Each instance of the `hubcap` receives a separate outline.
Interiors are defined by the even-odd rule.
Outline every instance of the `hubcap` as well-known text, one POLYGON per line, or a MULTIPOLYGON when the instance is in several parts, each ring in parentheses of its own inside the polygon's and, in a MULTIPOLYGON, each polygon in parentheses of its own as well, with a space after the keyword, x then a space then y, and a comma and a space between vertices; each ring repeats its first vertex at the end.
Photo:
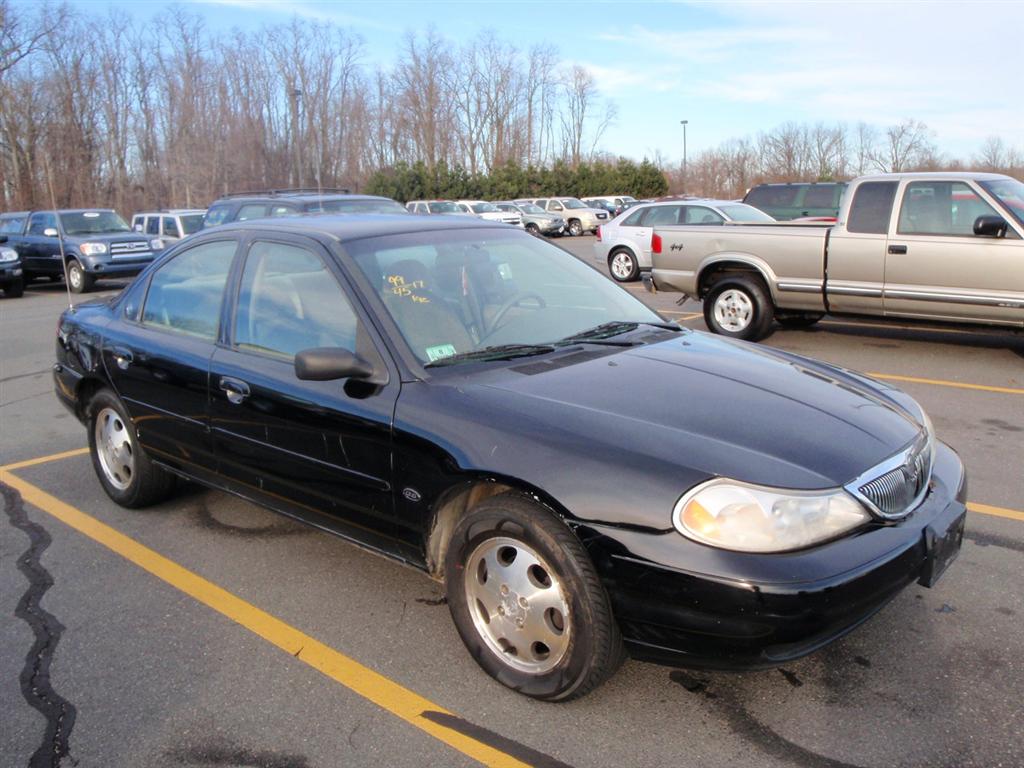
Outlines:
POLYGON ((69 269, 69 278, 72 285, 76 287, 81 283, 81 274, 78 267, 76 265, 72 265, 69 269))
POLYGON ((119 490, 127 489, 134 474, 134 458, 131 440, 126 426, 117 412, 110 408, 103 408, 96 417, 95 426, 95 442, 98 459, 107 481, 119 490))
POLYGON ((623 252, 618 252, 612 259, 611 268, 614 275, 620 279, 627 279, 633 274, 633 260, 631 256, 623 252))
POLYGON ((567 652, 571 634, 571 618, 568 600, 554 572, 535 550, 518 540, 506 537, 496 537, 483 542, 475 548, 467 560, 464 584, 468 608, 478 633, 492 651, 507 665, 523 672, 541 674, 554 668, 567 652))
POLYGON ((744 292, 734 289, 729 289, 720 294, 716 300, 713 309, 715 318, 719 326, 730 332, 740 332, 748 327, 753 318, 754 308, 752 301, 744 292))

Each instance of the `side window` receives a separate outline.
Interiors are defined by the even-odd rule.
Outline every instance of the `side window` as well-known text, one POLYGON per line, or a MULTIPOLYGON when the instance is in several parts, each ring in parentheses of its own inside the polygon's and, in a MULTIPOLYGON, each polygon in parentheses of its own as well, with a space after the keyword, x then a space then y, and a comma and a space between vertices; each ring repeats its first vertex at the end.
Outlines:
POLYGON ((905 189, 899 217, 898 230, 899 234, 930 234, 964 236, 973 236, 973 223, 979 215, 997 215, 994 210, 974 192, 970 186, 962 182, 939 181, 911 182, 905 189))
POLYGON ((559 201, 551 200, 548 205, 548 210, 563 211, 564 209, 563 205, 559 201))
POLYGON ((796 203, 796 197, 801 187, 795 185, 767 185, 753 188, 743 202, 758 207, 766 206, 771 207, 793 207, 796 203))
POLYGON ((149 235, 158 235, 159 233, 160 217, 156 216, 151 216, 146 218, 146 225, 145 232, 149 235))
POLYGON ((711 225, 716 225, 723 224, 725 220, 723 216, 711 209, 703 206, 686 206, 684 209, 685 214, 684 218, 686 224, 711 225))
POLYGON ((153 274, 142 315, 142 323, 167 329, 214 341, 217 335, 224 288, 237 244, 234 240, 205 243, 186 250, 162 266, 153 274))
POLYGON ((662 205, 660 206, 653 206, 648 210, 648 214, 644 221, 644 226, 674 225, 679 223, 679 217, 681 206, 673 205, 662 205))
POLYGON ((851 232, 873 234, 884 234, 888 232, 891 213, 898 182, 865 182, 858 186, 848 214, 847 231, 851 232))
POLYGON ((625 219, 622 222, 620 226, 641 226, 641 220, 650 208, 638 208, 625 219))
POLYGON ((163 234, 167 236, 176 237, 181 237, 180 232, 174 217, 163 217, 163 234))
POLYGON ((248 204, 240 206, 236 220, 241 221, 252 219, 265 217, 267 205, 260 203, 258 204, 248 204))
POLYGON ((144 217, 139 215, 134 215, 132 221, 132 230, 137 232, 141 232, 143 225, 144 217))
POLYGON ((12 234, 16 234, 21 232, 25 222, 25 217, 13 217, 11 218, 7 218, 0 222, 0 233, 12 234))
POLYGON ((230 214, 231 208, 230 204, 213 205, 204 216, 203 227, 210 227, 222 224, 227 220, 230 214))
POLYGON ((317 347, 341 347, 355 352, 358 326, 356 313, 341 287, 318 255, 302 247, 272 242, 255 242, 250 249, 243 273, 235 319, 234 344, 240 348, 270 353, 289 358, 302 350, 317 347))
POLYGON ((803 204, 804 208, 818 208, 831 209, 834 204, 836 185, 830 184, 816 184, 807 188, 803 204))
POLYGON ((51 213, 36 213, 31 215, 27 234, 40 236, 44 235, 44 230, 50 228, 56 228, 56 216, 51 213))

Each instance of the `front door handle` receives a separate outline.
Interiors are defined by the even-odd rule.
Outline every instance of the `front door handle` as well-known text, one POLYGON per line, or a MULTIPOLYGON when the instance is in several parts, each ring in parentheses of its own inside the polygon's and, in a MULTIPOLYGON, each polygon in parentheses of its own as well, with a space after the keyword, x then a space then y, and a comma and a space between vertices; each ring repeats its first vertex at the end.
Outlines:
POLYGON ((233 404, 240 404, 250 395, 250 388, 246 383, 237 379, 229 377, 221 377, 219 381, 220 389, 225 392, 228 400, 233 404))
POLYGON ((888 254, 906 254, 908 251, 907 245, 888 245, 888 254))
POLYGON ((113 347, 111 350, 112 355, 117 366, 121 370, 127 370, 133 361, 133 355, 130 349, 122 347, 113 347))

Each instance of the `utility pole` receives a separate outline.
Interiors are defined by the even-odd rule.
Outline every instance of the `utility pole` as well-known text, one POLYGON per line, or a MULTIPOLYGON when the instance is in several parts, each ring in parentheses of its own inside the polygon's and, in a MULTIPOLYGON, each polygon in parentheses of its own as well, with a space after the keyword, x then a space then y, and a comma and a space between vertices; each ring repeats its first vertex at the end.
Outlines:
POLYGON ((302 188, 303 184, 301 146, 299 132, 299 124, 300 126, 299 113, 303 92, 297 88, 293 88, 290 93, 292 101, 292 134, 294 149, 295 177, 297 180, 297 187, 302 188))
POLYGON ((682 172, 682 183, 683 187, 682 191, 683 195, 687 194, 687 130, 688 120, 681 120, 680 123, 683 127, 683 149, 682 172))

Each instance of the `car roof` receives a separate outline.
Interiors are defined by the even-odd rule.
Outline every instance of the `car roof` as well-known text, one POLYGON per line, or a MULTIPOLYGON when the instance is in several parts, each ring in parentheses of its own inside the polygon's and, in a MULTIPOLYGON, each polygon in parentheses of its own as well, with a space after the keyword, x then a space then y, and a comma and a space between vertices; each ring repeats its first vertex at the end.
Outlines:
POLYGON ((224 197, 216 200, 214 204, 229 202, 278 202, 282 201, 311 202, 322 202, 338 200, 392 200, 388 197, 369 195, 346 194, 289 193, 278 193, 274 194, 258 194, 246 195, 242 194, 224 197))
POLYGON ((1014 178, 1007 175, 997 173, 960 171, 961 172, 912 172, 865 175, 859 178, 863 180, 939 180, 943 179, 960 180, 1004 180, 1014 178))
POLYGON ((21 216, 25 216, 32 212, 27 210, 25 211, 17 211, 7 212, 0 214, 0 218, 11 218, 21 216))
POLYGON ((511 229, 504 223, 480 219, 475 217, 438 215, 429 217, 421 217, 397 214, 318 214, 314 216, 291 216, 250 220, 228 223, 209 230, 219 232, 238 230, 247 231, 255 229, 293 232, 299 234, 322 234, 341 242, 373 237, 421 232, 466 229, 489 229, 507 232, 511 229))
POLYGON ((196 209, 175 209, 153 210, 137 212, 132 216, 151 216, 158 215, 163 216, 174 215, 205 214, 207 209, 201 208, 196 209))

